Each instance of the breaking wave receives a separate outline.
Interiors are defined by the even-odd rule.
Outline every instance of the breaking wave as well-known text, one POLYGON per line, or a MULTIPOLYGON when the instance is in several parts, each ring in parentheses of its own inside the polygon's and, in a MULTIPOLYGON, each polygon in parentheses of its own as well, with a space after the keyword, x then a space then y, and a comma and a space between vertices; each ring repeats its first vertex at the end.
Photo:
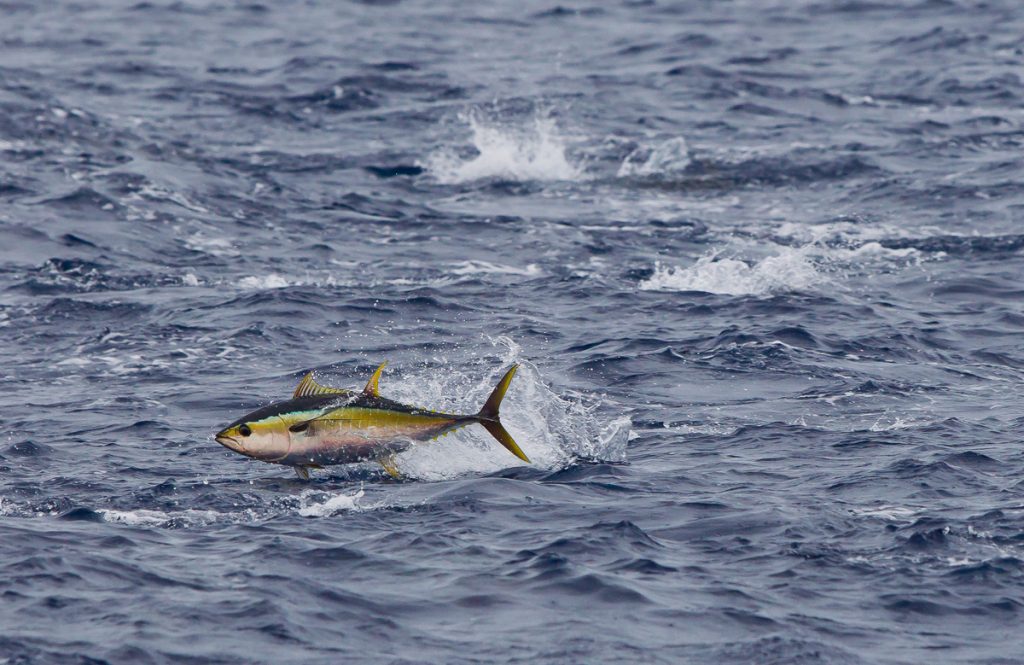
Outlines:
POLYGON ((775 254, 759 258, 736 258, 732 256, 723 256, 728 250, 720 248, 702 256, 689 266, 671 265, 656 262, 652 274, 639 282, 638 289, 652 291, 696 291, 726 295, 766 296, 779 293, 805 291, 819 291, 824 288, 842 288, 840 277, 847 271, 877 261, 918 260, 918 251, 909 248, 891 249, 884 247, 877 241, 871 241, 852 247, 833 247, 815 242, 797 247, 777 246, 775 254))
POLYGON ((752 263, 732 258, 721 258, 716 254, 707 255, 698 259, 696 263, 688 267, 668 266, 656 262, 654 272, 649 278, 640 282, 639 289, 644 290, 681 291, 697 291, 727 295, 766 295, 782 291, 806 290, 819 285, 827 279, 802 252, 795 250, 781 253, 752 263))

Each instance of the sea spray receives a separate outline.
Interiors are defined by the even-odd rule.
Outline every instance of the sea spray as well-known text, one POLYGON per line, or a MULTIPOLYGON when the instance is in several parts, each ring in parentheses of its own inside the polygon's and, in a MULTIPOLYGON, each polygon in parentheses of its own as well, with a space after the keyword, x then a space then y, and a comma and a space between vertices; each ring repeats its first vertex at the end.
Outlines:
POLYGON ((485 117, 480 111, 473 111, 459 116, 470 127, 472 148, 475 154, 468 157, 452 148, 444 148, 430 155, 422 166, 441 184, 458 184, 483 179, 503 179, 517 181, 545 181, 574 180, 580 177, 582 171, 567 158, 567 143, 551 116, 540 112, 524 123, 518 124, 485 117))
MULTIPOLYGON (((624 461, 626 444, 631 432, 631 420, 623 415, 608 421, 600 415, 601 397, 594 395, 563 396, 553 390, 538 367, 524 357, 521 348, 510 337, 500 336, 491 341, 501 358, 496 360, 491 356, 476 359, 476 366, 485 371, 476 372, 474 368, 450 368, 441 372, 435 365, 417 369, 415 377, 406 374, 400 379, 384 379, 389 384, 381 389, 401 401, 432 408, 473 410, 477 408, 507 366, 517 362, 520 368, 502 405, 502 422, 531 459, 531 468, 552 469, 563 468, 578 459, 610 461, 624 461)), ((519 463, 487 444, 487 433, 468 427, 426 445, 417 446, 397 457, 399 468, 404 474, 424 480, 439 480, 469 474, 490 473, 519 463)))
POLYGON ((681 172, 689 165, 691 161, 687 144, 683 137, 673 137, 653 146, 641 146, 632 151, 623 161, 618 171, 618 177, 652 177, 667 176, 681 172))

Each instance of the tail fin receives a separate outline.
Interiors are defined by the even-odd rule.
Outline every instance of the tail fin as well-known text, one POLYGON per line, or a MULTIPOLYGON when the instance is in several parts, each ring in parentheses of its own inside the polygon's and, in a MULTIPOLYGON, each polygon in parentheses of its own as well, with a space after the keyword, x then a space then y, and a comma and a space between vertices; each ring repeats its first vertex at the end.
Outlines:
POLYGON ((513 365, 500 380, 477 415, 478 421, 494 438, 510 452, 527 463, 531 462, 501 424, 499 418, 499 408, 511 381, 518 369, 518 365, 513 365))
POLYGON ((525 462, 530 463, 529 459, 516 443, 512 437, 499 421, 495 420, 479 420, 480 424, 500 443, 510 452, 525 462))

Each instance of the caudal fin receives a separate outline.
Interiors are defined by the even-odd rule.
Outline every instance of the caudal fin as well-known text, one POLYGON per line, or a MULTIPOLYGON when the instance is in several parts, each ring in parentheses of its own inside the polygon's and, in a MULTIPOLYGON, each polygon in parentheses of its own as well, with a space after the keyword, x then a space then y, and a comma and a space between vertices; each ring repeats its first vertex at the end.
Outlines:
POLYGON ((518 365, 513 365, 500 380, 477 415, 478 421, 498 442, 510 452, 527 463, 531 462, 499 421, 499 408, 511 381, 518 369, 518 365))

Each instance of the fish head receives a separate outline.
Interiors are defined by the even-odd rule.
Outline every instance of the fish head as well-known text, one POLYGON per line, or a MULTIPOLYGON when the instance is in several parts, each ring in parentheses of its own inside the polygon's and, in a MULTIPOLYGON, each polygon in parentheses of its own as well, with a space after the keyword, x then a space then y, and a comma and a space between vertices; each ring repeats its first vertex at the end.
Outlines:
POLYGON ((214 437, 216 441, 234 452, 264 461, 275 461, 287 455, 291 446, 291 436, 288 429, 289 421, 275 414, 268 416, 262 409, 243 417, 218 432, 214 437))
POLYGON ((244 440, 252 434, 251 428, 248 424, 243 422, 230 425, 219 432, 214 437, 217 442, 235 452, 246 454, 244 440))

